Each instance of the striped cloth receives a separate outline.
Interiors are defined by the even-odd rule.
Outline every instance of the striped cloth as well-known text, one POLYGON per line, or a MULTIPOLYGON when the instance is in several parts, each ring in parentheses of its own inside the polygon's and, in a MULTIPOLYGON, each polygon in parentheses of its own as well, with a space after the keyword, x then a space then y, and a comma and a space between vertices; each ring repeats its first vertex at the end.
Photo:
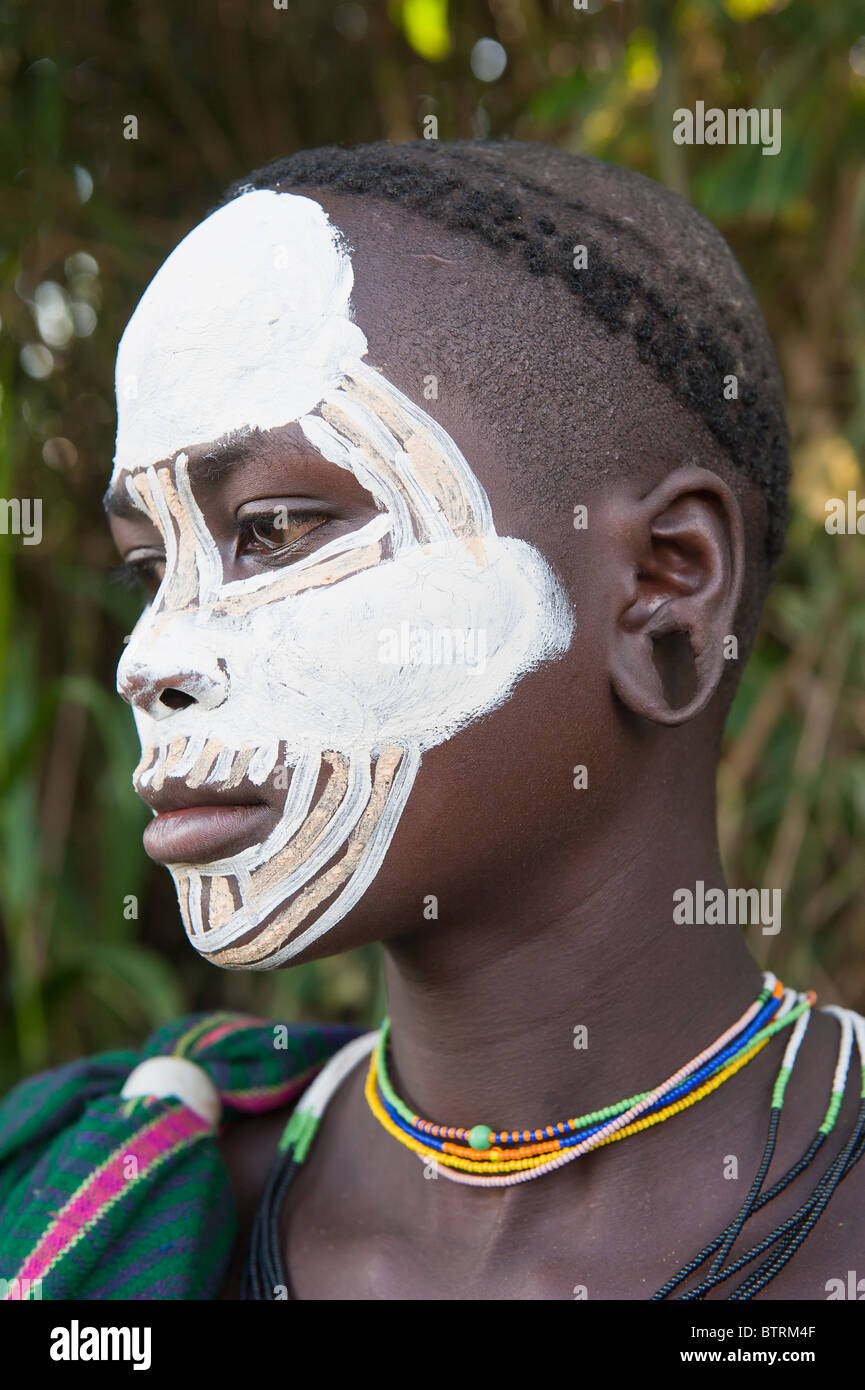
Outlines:
POLYGON ((124 1099, 119 1094, 129 1073, 146 1058, 172 1054, 202 1066, 218 1090, 223 1106, 222 1125, 242 1123, 242 1115, 262 1113, 290 1103, 302 1093, 329 1057, 360 1031, 346 1026, 285 1025, 225 1012, 187 1016, 156 1031, 140 1051, 109 1051, 36 1075, 15 1087, 0 1105, 0 1299, 211 1299, 220 1291, 236 1232, 234 1197, 212 1125, 179 1100, 147 1096, 124 1099))

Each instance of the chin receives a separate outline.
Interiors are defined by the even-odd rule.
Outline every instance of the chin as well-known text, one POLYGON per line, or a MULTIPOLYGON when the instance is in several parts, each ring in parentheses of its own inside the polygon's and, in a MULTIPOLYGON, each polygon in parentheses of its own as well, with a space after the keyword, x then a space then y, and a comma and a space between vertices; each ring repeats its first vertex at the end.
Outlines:
POLYGON ((334 956, 377 943, 405 932, 406 915, 384 913, 374 904, 363 903, 334 925, 316 934, 317 918, 305 919, 302 931, 296 931, 292 939, 289 924, 296 910, 296 900, 289 900, 264 921, 249 932, 229 950, 211 953, 203 952, 187 928, 191 943, 205 960, 223 970, 238 971, 258 971, 285 969, 334 956), (278 951, 273 949, 274 936, 279 940, 278 951))

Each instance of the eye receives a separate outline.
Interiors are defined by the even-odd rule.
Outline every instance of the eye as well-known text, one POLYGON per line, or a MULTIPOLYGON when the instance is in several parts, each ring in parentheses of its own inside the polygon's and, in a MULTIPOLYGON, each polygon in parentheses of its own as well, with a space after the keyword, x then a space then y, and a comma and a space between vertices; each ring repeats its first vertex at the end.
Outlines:
POLYGON ((130 591, 140 590, 153 597, 162 582, 165 569, 164 556, 145 556, 137 558, 127 558, 125 562, 110 571, 110 581, 130 591))
POLYGON ((303 548, 303 543, 310 534, 332 519, 327 515, 304 512, 291 512, 285 505, 238 517, 238 553, 258 555, 287 555, 303 548))

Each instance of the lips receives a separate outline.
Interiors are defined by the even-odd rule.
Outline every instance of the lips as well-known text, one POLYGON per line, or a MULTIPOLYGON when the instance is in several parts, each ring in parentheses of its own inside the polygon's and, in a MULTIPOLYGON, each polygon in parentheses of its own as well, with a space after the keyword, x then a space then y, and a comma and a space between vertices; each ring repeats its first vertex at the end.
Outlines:
POLYGON ((237 853, 252 844, 263 841, 274 824, 276 812, 265 802, 248 800, 240 787, 223 797, 215 792, 191 789, 180 783, 175 786, 166 784, 158 791, 141 790, 142 797, 156 813, 142 835, 144 848, 150 858, 161 864, 182 863, 205 863, 237 853))

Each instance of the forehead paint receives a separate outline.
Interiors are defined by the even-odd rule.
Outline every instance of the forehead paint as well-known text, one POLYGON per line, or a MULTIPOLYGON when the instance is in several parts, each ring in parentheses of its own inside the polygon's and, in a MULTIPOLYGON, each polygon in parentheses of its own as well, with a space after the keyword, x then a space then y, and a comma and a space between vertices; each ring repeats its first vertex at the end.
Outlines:
POLYGON ((261 785, 279 768, 287 790, 281 817, 266 840, 218 862, 172 865, 184 925, 195 949, 226 968, 266 969, 282 964, 341 920, 365 893, 382 864, 421 764, 421 754, 503 703, 522 674, 567 650, 573 632, 573 615, 554 573, 534 546, 497 535, 486 494, 451 437, 365 360, 366 338, 351 317, 352 270, 347 248, 318 203, 295 195, 253 191, 210 216, 172 253, 144 295, 124 335, 118 358, 118 430, 115 477, 165 538, 164 581, 136 627, 117 670, 120 688, 152 691, 132 702, 143 751, 134 779, 138 789, 179 778, 192 788, 261 785), (272 428, 292 421, 326 460, 351 471, 381 509, 373 520, 280 569, 224 583, 219 552, 192 493, 184 449, 246 427, 272 428), (394 633, 482 636, 483 663, 382 657, 383 637, 394 633), (157 696, 174 682, 195 698, 185 709, 167 708, 157 696))
POLYGON ((350 317, 350 297, 353 279, 352 264, 322 207, 311 199, 262 191, 240 197, 206 219, 172 252, 151 282, 120 342, 115 375, 118 406, 116 465, 132 470, 172 456, 179 448, 212 442, 230 430, 256 425, 266 430, 297 419, 317 405, 326 389, 339 383, 343 361, 358 361, 367 350, 364 335, 350 317))

